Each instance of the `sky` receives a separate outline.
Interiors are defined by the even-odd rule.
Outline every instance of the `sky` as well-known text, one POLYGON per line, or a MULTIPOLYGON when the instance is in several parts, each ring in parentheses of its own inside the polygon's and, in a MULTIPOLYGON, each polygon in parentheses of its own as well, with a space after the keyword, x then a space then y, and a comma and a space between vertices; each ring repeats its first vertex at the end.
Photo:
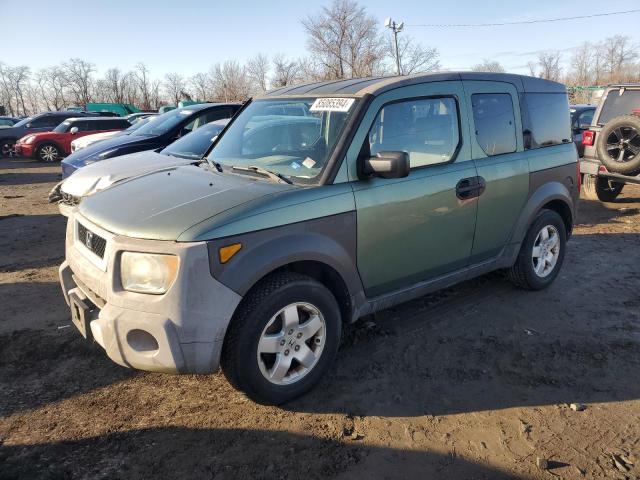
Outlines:
MULTIPOLYGON (((295 58, 305 55, 306 36, 300 19, 317 12, 331 1, 301 0, 235 0, 231 1, 165 0, 0 0, 0 29, 3 38, 0 61, 10 65, 28 65, 34 70, 62 62, 72 57, 78 57, 94 63, 100 73, 111 67, 129 70, 142 60, 157 78, 168 72, 178 72, 186 76, 208 69, 213 64, 229 59, 243 61, 258 53, 273 55, 279 53, 295 58)), ((429 0, 368 0, 360 2, 382 25, 387 16, 406 23, 406 29, 399 35, 409 35, 422 44, 439 48, 442 69, 465 70, 485 59, 498 60, 509 72, 528 73, 527 63, 535 59, 541 50, 561 50, 567 62, 573 48, 588 40, 596 41, 615 34, 629 35, 640 44, 640 13, 542 24, 472 28, 439 28, 410 26, 416 24, 493 23, 583 15, 640 8, 640 0, 610 1, 579 0, 495 1, 463 0, 440 2, 429 0)))

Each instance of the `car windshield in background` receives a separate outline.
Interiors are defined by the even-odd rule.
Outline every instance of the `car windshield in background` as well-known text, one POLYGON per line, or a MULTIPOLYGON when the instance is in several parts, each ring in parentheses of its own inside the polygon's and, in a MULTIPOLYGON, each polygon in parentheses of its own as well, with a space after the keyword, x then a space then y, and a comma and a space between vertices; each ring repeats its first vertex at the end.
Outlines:
POLYGON ((148 122, 133 133, 133 135, 140 136, 157 136, 162 135, 170 131, 186 118, 190 116, 195 111, 186 107, 182 109, 176 109, 161 115, 154 117, 150 117, 148 122))
POLYGON ((20 121, 13 126, 16 127, 21 127, 32 121, 35 118, 33 117, 29 117, 20 121))
POLYGON ((293 180, 308 181, 313 179, 321 173, 329 158, 349 116, 354 111, 357 98, 305 98, 303 99, 268 99, 255 101, 245 108, 229 127, 207 158, 227 168, 255 166, 284 176, 293 180))
POLYGON ((217 121, 205 125, 186 135, 173 143, 160 152, 163 154, 182 158, 193 159, 201 159, 207 150, 211 145, 216 136, 222 131, 227 122, 221 122, 217 121))
POLYGON ((60 133, 64 133, 68 130, 67 129, 71 123, 70 121, 65 121, 61 123, 53 130, 53 132, 60 133))
POLYGON ((616 117, 624 115, 631 115, 633 110, 640 108, 640 90, 622 89, 615 90, 612 90, 608 93, 597 123, 603 125, 616 117))

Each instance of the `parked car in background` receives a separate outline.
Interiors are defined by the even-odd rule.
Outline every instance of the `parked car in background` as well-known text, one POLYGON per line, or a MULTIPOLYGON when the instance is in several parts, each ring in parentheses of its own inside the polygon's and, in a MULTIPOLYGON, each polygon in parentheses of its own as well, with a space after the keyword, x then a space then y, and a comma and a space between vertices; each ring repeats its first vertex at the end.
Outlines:
POLYGON ((12 117, 4 116, 0 116, 0 128, 5 128, 14 126, 14 125, 20 121, 20 119, 12 117))
POLYGON ((125 118, 104 117, 83 117, 66 119, 50 132, 44 132, 29 134, 18 140, 14 146, 16 155, 35 158, 43 162, 57 162, 71 153, 71 141, 79 137, 98 132, 116 132, 124 130, 131 125, 125 118))
POLYGON ((589 198, 607 202, 614 201, 623 189, 625 184, 640 184, 640 84, 616 84, 607 87, 594 115, 591 127, 583 132, 582 141, 584 148, 584 156, 580 164, 585 195, 589 198))
POLYGON ((574 143, 575 143, 580 157, 582 157, 584 153, 584 146, 582 143, 582 133, 590 128, 596 108, 596 105, 579 104, 570 106, 570 111, 572 131, 574 143))
POLYGON ((158 113, 152 112, 140 112, 136 113, 130 114, 123 117, 128 120, 133 124, 141 119, 149 117, 158 115, 158 113))
POLYGON ((124 180, 162 169, 202 162, 203 156, 211 146, 213 142, 229 121, 227 118, 209 123, 182 137, 159 152, 152 150, 139 152, 110 159, 87 166, 77 171, 65 180, 57 184, 49 195, 49 203, 59 203, 60 212, 68 217, 70 209, 76 206, 85 198, 124 180))
POLYGON ((89 113, 66 111, 48 112, 26 118, 20 121, 11 127, 0 129, 0 156, 10 156, 14 154, 14 144, 21 138, 29 134, 43 132, 51 131, 67 118, 96 116, 89 113))
POLYGON ((140 151, 163 148, 183 136, 205 124, 215 120, 232 117, 242 104, 237 103, 225 103, 213 104, 200 104, 177 109, 151 118, 148 123, 130 134, 104 140, 83 149, 75 152, 62 161, 63 178, 67 177, 78 169, 90 164, 110 158, 140 151))
POLYGON ((522 289, 539 290, 550 286, 560 271, 574 222, 579 193, 578 158, 571 134, 567 94, 564 85, 537 78, 506 74, 448 72, 397 77, 352 79, 283 87, 248 103, 217 139, 204 162, 152 172, 121 182, 85 199, 69 216, 66 237, 66 258, 58 273, 74 325, 82 336, 99 344, 113 361, 126 367, 170 373, 212 373, 220 366, 231 384, 259 403, 283 403, 308 391, 329 370, 339 347, 343 326, 371 313, 497 269, 507 269, 511 280, 522 289))
POLYGON ((71 153, 80 150, 90 145, 99 141, 118 136, 127 135, 141 127, 154 117, 146 117, 138 120, 136 122, 130 125, 127 129, 120 131, 112 131, 92 134, 76 139, 71 142, 71 153))

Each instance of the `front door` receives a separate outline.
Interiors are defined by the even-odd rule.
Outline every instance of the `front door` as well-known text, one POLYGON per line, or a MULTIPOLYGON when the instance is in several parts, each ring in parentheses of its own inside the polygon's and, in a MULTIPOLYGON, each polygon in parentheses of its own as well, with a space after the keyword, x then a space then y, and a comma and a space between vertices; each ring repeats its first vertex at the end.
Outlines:
MULTIPOLYGON (((466 109, 461 81, 446 81, 415 85, 394 90, 379 96, 372 103, 354 140, 360 147, 359 158, 385 151, 404 151, 409 154, 411 170, 408 177, 399 179, 370 178, 355 180, 353 184, 357 213, 358 267, 367 295, 373 297, 465 267, 471 254, 476 220, 477 200, 465 186, 472 184, 477 175, 468 144, 464 139, 469 135, 466 109)), ((358 163, 348 160, 350 177, 358 163)), ((354 155, 351 148, 348 155, 354 155)))

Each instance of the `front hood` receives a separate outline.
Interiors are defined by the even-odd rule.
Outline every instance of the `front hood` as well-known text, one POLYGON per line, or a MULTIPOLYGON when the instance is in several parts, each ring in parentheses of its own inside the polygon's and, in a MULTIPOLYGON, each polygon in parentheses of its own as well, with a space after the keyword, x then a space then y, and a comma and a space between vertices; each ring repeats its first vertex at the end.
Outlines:
POLYGON ((61 192, 77 197, 84 197, 105 189, 120 181, 165 168, 191 164, 195 160, 189 160, 161 154, 151 151, 145 151, 122 156, 91 164, 77 171, 61 184, 61 192))
POLYGON ((182 232, 205 220, 234 207, 267 195, 298 188, 293 185, 274 183, 252 177, 225 173, 214 173, 197 166, 188 165, 154 172, 120 183, 87 198, 79 206, 80 213, 106 230, 116 234, 137 238, 160 240, 177 240, 182 232))
POLYGON ((118 148, 129 145, 140 144, 148 144, 152 145, 157 142, 157 137, 149 137, 141 136, 128 135, 124 136, 117 136, 105 139, 99 142, 90 145, 85 148, 75 152, 66 158, 63 162, 76 166, 82 166, 84 162, 90 159, 96 159, 102 153, 118 148))

